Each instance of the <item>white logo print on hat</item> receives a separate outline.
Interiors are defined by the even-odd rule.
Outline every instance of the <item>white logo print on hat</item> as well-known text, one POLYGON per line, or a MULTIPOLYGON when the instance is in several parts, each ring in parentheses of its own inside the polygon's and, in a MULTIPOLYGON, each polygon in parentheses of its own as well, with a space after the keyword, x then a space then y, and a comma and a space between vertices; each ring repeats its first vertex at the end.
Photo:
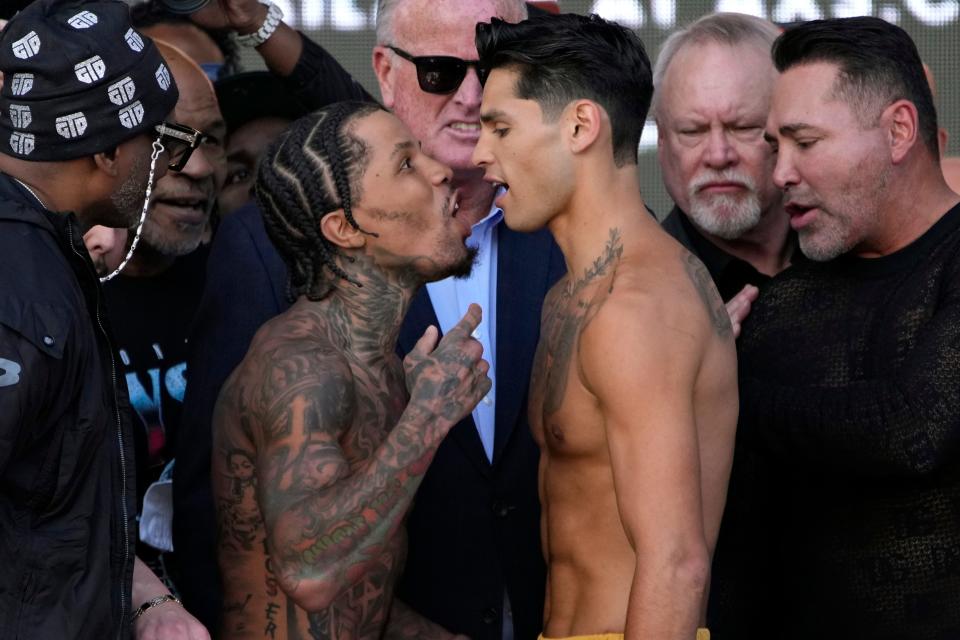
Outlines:
POLYGON ((28 59, 35 55, 39 52, 41 45, 41 40, 35 31, 31 31, 26 35, 12 44, 12 50, 15 56, 20 59, 28 59))
POLYGON ((144 117, 144 108, 139 100, 119 110, 118 118, 123 126, 129 129, 134 128, 142 122, 144 117))
POLYGON ((68 19, 68 24, 76 29, 86 29, 97 24, 98 23, 98 19, 96 15, 89 11, 82 11, 68 19))
POLYGON ((28 155, 34 150, 35 142, 34 134, 18 132, 15 131, 11 134, 10 145, 14 152, 21 155, 28 155))
POLYGON ((12 93, 17 96, 21 96, 27 94, 32 89, 34 80, 34 75, 30 73, 17 73, 12 76, 10 84, 12 93))
POLYGON ((104 77, 106 69, 105 64, 99 54, 75 64, 74 68, 77 78, 82 82, 89 84, 104 77))
POLYGON ((55 127, 58 134, 67 139, 71 139, 83 135, 87 128, 87 120, 85 116, 81 111, 75 113, 66 115, 57 118, 55 127))
POLYGON ((11 121, 14 128, 23 129, 28 128, 32 121, 32 114, 29 105, 21 105, 11 104, 9 109, 11 121))
POLYGON ((108 97, 112 103, 118 106, 122 106, 131 100, 134 96, 136 89, 135 84, 131 78, 128 76, 111 85, 107 89, 108 97))
POLYGON ((155 76, 160 87, 164 91, 168 90, 171 83, 171 77, 167 67, 163 64, 161 64, 156 71, 155 76))
POLYGON ((124 37, 129 47, 136 52, 141 52, 144 47, 144 41, 140 35, 133 28, 129 28, 124 37))

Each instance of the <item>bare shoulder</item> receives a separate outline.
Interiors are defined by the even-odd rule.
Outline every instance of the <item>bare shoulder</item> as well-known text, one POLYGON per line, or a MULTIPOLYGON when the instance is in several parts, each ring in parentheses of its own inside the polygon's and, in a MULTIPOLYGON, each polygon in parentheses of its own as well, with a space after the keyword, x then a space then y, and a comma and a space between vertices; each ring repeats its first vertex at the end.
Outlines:
POLYGON ((648 328, 655 333, 659 330, 686 332, 711 339, 733 342, 733 332, 726 309, 709 272, 699 259, 678 243, 671 241, 668 245, 660 246, 657 250, 636 258, 625 260, 618 273, 618 289, 624 294, 624 303, 635 306, 635 312, 645 311, 654 315, 648 328))
POLYGON ((301 326, 280 316, 261 328, 255 337, 244 359, 228 380, 220 401, 232 402, 237 425, 242 427, 253 442, 262 442, 284 438, 294 432, 294 422, 306 419, 312 429, 329 430, 333 435, 348 427, 356 401, 353 376, 349 365, 342 353, 321 336, 304 335, 301 326))
POLYGON ((723 340, 728 341, 733 340, 733 332, 729 317, 724 304, 708 271, 701 261, 686 249, 680 248, 680 260, 687 278, 692 286, 709 319, 711 327, 716 335, 723 340))
POLYGON ((733 343, 732 331, 725 308, 706 269, 699 260, 681 248, 670 247, 658 255, 637 257, 625 255, 609 287, 596 291, 587 311, 580 340, 579 357, 583 366, 589 367, 592 361, 595 373, 612 370, 611 364, 630 358, 633 365, 642 370, 681 366, 686 362, 695 369, 706 352, 716 343, 733 343))

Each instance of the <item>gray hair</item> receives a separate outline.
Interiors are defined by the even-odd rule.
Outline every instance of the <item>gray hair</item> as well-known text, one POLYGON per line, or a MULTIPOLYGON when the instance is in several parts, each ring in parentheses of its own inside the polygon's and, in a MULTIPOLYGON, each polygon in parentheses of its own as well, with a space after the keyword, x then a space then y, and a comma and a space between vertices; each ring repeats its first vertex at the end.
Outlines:
MULTIPOLYGON (((391 44, 396 44, 396 34, 394 30, 394 15, 397 9, 405 0, 378 0, 376 19, 376 33, 377 43, 382 45, 391 44)), ((509 21, 518 21, 526 19, 528 15, 525 0, 493 0, 497 16, 509 21)))
POLYGON ((709 43, 717 43, 732 46, 749 43, 757 45, 769 53, 774 42, 781 33, 780 29, 768 20, 744 14, 721 12, 704 16, 687 26, 672 33, 663 43, 653 69, 653 82, 654 86, 653 109, 655 115, 658 102, 658 96, 661 92, 663 79, 672 60, 680 50, 689 45, 709 43))

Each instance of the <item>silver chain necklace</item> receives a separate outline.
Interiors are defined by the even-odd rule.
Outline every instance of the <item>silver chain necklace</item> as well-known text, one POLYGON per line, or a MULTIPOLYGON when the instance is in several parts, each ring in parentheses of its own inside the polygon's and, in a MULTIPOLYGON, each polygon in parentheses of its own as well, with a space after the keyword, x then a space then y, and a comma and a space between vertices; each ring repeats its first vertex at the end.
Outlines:
MULTIPOLYGON (((152 143, 152 150, 148 181, 142 211, 132 244, 129 250, 121 263, 113 272, 99 279, 101 283, 105 283, 118 275, 125 267, 131 258, 140 239, 148 209, 154 181, 156 161, 163 152, 164 148, 159 137, 152 143)), ((11 176, 33 196, 44 209, 49 209, 33 189, 23 181, 15 177, 11 176)))
POLYGON ((47 209, 46 205, 33 189, 23 181, 15 177, 11 176, 18 183, 28 191, 37 201, 44 209, 47 209))
POLYGON ((125 267, 131 258, 141 237, 142 230, 149 206, 154 180, 156 161, 164 149, 159 136, 152 144, 152 151, 147 188, 146 189, 144 202, 140 219, 135 234, 133 241, 128 252, 118 267, 111 273, 99 279, 101 283, 105 283, 117 276, 125 267))

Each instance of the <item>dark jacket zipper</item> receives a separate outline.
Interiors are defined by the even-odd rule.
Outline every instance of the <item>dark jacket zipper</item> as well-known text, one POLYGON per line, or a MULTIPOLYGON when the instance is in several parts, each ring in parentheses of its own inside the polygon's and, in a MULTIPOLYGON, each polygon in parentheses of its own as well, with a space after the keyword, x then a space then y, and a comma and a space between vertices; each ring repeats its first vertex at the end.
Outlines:
MULTIPOLYGON (((107 344, 110 356, 113 404, 117 430, 116 432, 119 449, 121 472, 121 506, 123 529, 124 561, 121 573, 122 579, 125 575, 130 561, 128 512, 127 501, 127 475, 124 443, 122 431, 122 423, 119 411, 119 403, 117 395, 117 381, 115 359, 112 343, 102 323, 100 314, 101 296, 100 286, 97 282, 96 289, 95 314, 98 326, 107 344)), ((120 622, 117 638, 122 640, 126 624, 127 604, 123 578, 120 585, 120 599, 121 603, 120 622)), ((77 250, 74 244, 73 229, 72 223, 68 222, 67 227, 71 249, 81 260, 89 271, 89 266, 83 256, 77 250)), ((97 277, 94 272, 93 276, 95 283, 97 277)))

